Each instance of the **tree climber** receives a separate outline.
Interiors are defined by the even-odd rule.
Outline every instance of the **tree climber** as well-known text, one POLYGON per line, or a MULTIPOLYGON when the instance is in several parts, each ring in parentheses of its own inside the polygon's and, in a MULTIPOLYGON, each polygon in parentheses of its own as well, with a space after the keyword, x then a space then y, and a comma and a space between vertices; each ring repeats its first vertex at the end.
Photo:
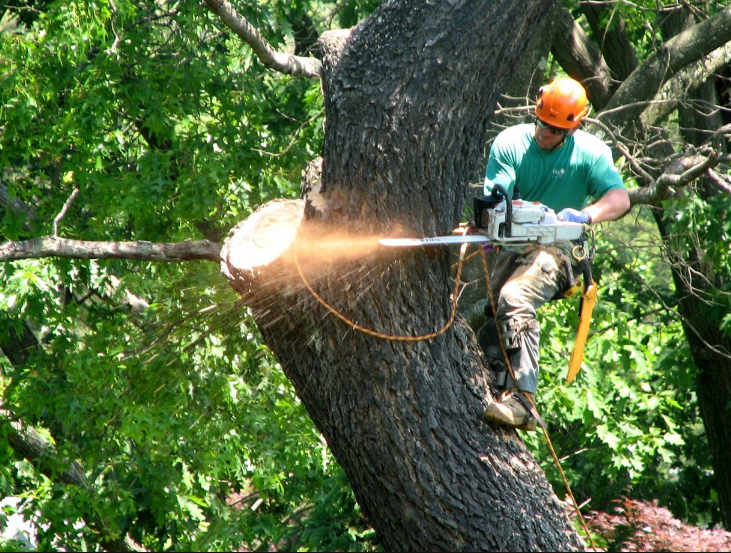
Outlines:
MULTIPOLYGON (((630 208, 629 196, 619 173, 614 165, 610 148, 596 136, 579 129, 582 119, 590 113, 586 93, 580 82, 561 77, 540 89, 535 109, 535 124, 520 124, 502 131, 491 146, 484 184, 484 194, 489 197, 494 186, 501 185, 512 197, 517 187, 523 200, 543 203, 556 212, 558 220, 589 224, 618 219, 630 208)), ((538 379, 539 329, 535 311, 546 302, 563 297, 563 293, 574 285, 580 273, 571 242, 513 248, 503 247, 494 260, 490 284, 496 295, 496 311, 493 316, 489 300, 486 309, 488 320, 477 335, 485 353, 490 337, 499 336, 498 346, 502 356, 503 346, 517 381, 504 372, 505 382, 497 382, 500 393, 497 401, 489 405, 484 415, 485 420, 507 424, 526 430, 535 430, 537 425, 534 402, 538 379)))

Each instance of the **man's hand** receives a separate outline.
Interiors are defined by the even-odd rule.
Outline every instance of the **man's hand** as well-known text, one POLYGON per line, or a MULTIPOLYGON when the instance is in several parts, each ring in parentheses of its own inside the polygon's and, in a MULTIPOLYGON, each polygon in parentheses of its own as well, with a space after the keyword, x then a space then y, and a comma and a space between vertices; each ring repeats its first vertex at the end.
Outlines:
POLYGON ((582 211, 576 210, 571 208, 567 208, 562 210, 557 214, 557 218, 559 221, 579 223, 591 223, 590 218, 587 214, 582 211))

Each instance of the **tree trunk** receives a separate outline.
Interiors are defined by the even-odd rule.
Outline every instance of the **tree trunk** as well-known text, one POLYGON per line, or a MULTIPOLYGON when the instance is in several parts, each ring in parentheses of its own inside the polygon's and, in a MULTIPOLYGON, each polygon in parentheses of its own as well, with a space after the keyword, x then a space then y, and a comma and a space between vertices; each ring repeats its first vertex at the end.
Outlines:
POLYGON ((446 248, 388 250, 377 245, 374 235, 431 235, 448 233, 461 218, 466 186, 479 164, 491 112, 530 30, 550 6, 538 0, 524 3, 473 0, 438 3, 395 1, 384 4, 346 39, 341 55, 333 51, 323 62, 327 117, 322 176, 306 197, 308 218, 303 218, 304 202, 272 202, 234 229, 223 247, 223 270, 249 307, 261 331, 349 479, 364 514, 377 531, 386 551, 575 550, 584 547, 540 469, 513 430, 481 422, 490 394, 488 372, 472 332, 460 316, 441 334, 452 313, 451 251, 446 248), (432 335, 429 339, 397 340, 388 338, 432 335))
POLYGON ((711 452, 715 477, 715 488, 718 495, 722 521, 726 529, 731 528, 731 453, 728 446, 731 441, 731 426, 729 422, 731 415, 731 360, 728 352, 731 352, 731 339, 719 330, 719 321, 709 316, 709 310, 706 303, 698 299, 698 292, 708 286, 705 282, 686 282, 687 272, 682 274, 674 267, 673 275, 680 302, 678 308, 683 318, 683 324, 693 358, 699 371, 696 379, 698 400, 711 452))
MULTIPOLYGON (((724 313, 714 316, 718 312, 702 298, 714 298, 714 285, 720 284, 719 278, 702 260, 705 256, 703 251, 690 251, 685 253, 682 266, 694 269, 686 272, 673 263, 673 274, 686 336, 698 371, 696 380, 698 400, 711 452, 722 520, 725 528, 731 529, 731 453, 727 445, 731 442, 731 427, 728 423, 731 416, 731 339, 720 330, 724 313)), ((708 112, 692 106, 685 107, 681 102, 678 109, 683 137, 687 142, 697 147, 706 144, 726 152, 725 141, 711 141, 715 131, 724 124, 719 111, 708 112)), ((720 105, 714 81, 717 77, 713 76, 700 84, 684 83, 687 97, 705 100, 711 105, 720 105)), ((719 193, 712 181, 706 177, 698 180, 697 193, 706 198, 719 193)), ((678 14, 676 25, 682 30, 682 26, 691 26, 693 22, 690 16, 682 17, 678 14)))
MULTIPOLYGON (((677 261, 671 264, 678 302, 678 307, 693 358, 698 369, 696 391, 711 453, 716 480, 715 484, 723 523, 726 528, 731 528, 731 459, 728 444, 731 439, 731 427, 728 423, 731 412, 731 339, 720 330, 724 313, 719 314, 713 307, 714 295, 714 284, 721 284, 708 263, 704 263, 705 251, 695 246, 688 249, 674 248, 672 239, 663 231, 663 236, 669 246, 670 253, 678 256, 677 261)), ((687 143, 696 146, 704 144, 722 124, 719 113, 703 114, 694 107, 684 107, 681 103, 679 110, 682 134, 687 143)), ((669 12, 662 25, 665 36, 669 38, 695 26, 693 18, 687 9, 679 8, 669 12)), ((716 103, 715 88, 711 81, 697 84, 685 83, 688 98, 705 99, 716 103)), ((697 193, 706 198, 714 191, 707 179, 700 179, 697 188, 697 193)), ((660 224, 661 232, 666 225, 660 224)))

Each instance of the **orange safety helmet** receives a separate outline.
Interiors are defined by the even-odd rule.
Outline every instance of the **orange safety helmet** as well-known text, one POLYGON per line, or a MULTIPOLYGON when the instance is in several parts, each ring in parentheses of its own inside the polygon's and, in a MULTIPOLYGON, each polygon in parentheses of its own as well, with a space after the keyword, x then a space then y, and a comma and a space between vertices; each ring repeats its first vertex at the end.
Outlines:
POLYGON ((588 102, 585 89, 580 83, 570 78, 559 78, 547 85, 540 88, 535 110, 536 116, 545 123, 559 128, 568 129, 574 128, 589 112, 588 102))

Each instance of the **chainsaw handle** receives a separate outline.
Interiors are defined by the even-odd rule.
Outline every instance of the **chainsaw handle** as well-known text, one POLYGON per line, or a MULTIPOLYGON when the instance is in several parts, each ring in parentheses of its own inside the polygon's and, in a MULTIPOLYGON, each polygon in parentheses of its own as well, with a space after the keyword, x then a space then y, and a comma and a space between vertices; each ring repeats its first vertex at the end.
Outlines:
POLYGON ((494 197, 502 196, 502 198, 506 203, 505 237, 512 237, 512 224, 513 220, 512 205, 512 199, 505 188, 499 184, 495 184, 492 189, 491 194, 494 197))
MULTIPOLYGON (((484 195, 474 197, 475 226, 479 229, 484 229, 483 218, 483 214, 486 209, 491 209, 504 200, 506 203, 506 231, 505 236, 510 237, 512 226, 512 200, 504 186, 498 184, 494 184, 489 197, 484 195)), ((516 198, 518 200, 519 194, 516 198)))

